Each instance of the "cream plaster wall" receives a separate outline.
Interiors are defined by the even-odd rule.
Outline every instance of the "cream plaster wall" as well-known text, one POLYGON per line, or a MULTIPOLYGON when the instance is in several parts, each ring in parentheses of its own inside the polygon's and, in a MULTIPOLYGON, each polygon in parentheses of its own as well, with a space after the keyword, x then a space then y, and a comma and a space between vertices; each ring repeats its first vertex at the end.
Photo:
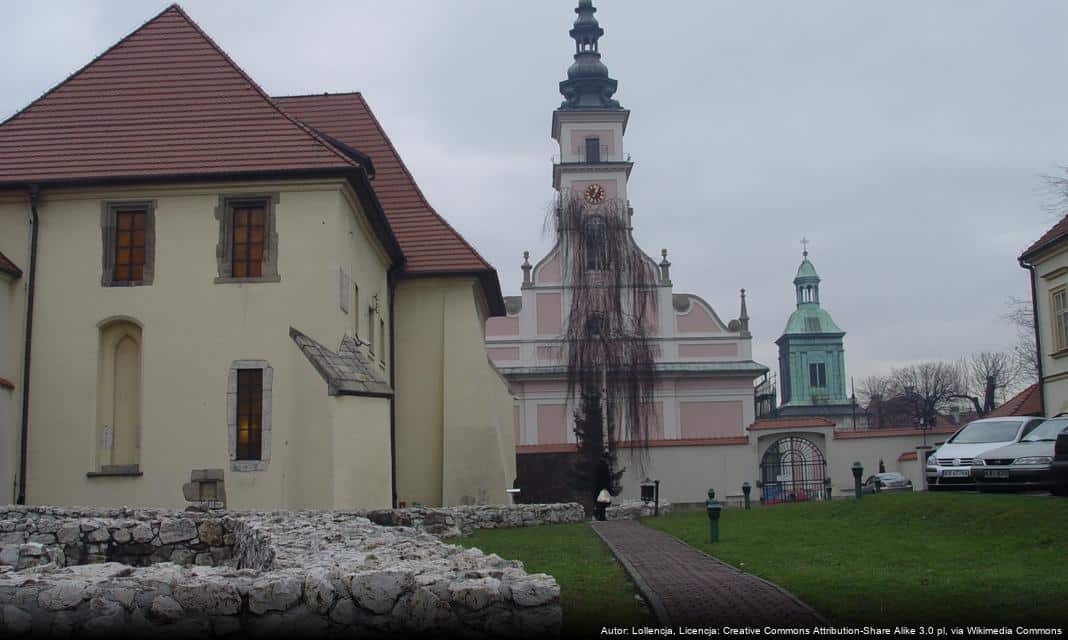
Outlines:
MULTIPOLYGON (((24 329, 25 290, 26 277, 14 281, 0 275, 0 376, 15 384, 14 390, 0 388, 0 500, 14 502, 18 454, 18 436, 21 399, 21 360, 24 329)), ((0 193, 0 251, 25 272, 28 267, 28 200, 24 193, 0 193)))
POLYGON ((507 503, 506 491, 515 477, 515 457, 513 400, 506 384, 487 357, 484 347, 486 308, 475 278, 409 278, 398 282, 396 306, 397 409, 396 428, 398 500, 411 504, 417 501, 427 505, 477 503, 507 503))
MULTIPOLYGON (((343 265, 372 290, 385 291, 387 258, 373 237, 348 188, 342 181, 295 181, 270 184, 221 184, 43 191, 41 199, 28 470, 29 503, 184 506, 180 489, 193 468, 225 468, 229 506, 236 508, 314 507, 333 506, 331 424, 326 385, 288 337, 290 325, 333 347, 352 324, 338 306, 337 271, 343 265), (143 327, 143 373, 141 477, 86 478, 93 469, 98 324, 117 317, 131 318, 143 327), (215 284, 218 223, 214 215, 220 194, 278 192, 279 283, 215 284), (230 472, 227 443, 226 388, 230 362, 240 359, 266 359, 274 370, 272 453, 266 471, 230 472), (150 199, 156 202, 155 281, 146 287, 101 287, 101 202, 119 199, 150 199)), ((0 228, 17 230, 4 235, 0 249, 17 261, 26 253, 14 239, 25 226, 25 198, 0 203, 0 228)), ((369 476, 366 481, 388 484, 388 478, 369 476)))
POLYGON ((349 396, 338 396, 330 400, 329 404, 332 411, 332 442, 331 452, 333 469, 332 508, 390 508, 392 503, 390 483, 382 480, 391 477, 390 433, 389 429, 390 401, 384 398, 349 396))
POLYGON ((748 481, 754 485, 759 476, 753 444, 719 446, 677 446, 654 447, 648 450, 648 459, 643 463, 639 455, 630 453, 636 450, 620 450, 619 464, 626 467, 622 480, 623 488, 621 495, 624 499, 640 499, 640 483, 646 477, 661 480, 660 491, 661 498, 673 503, 705 502, 709 488, 714 488, 720 501, 729 495, 741 494, 741 482, 748 481))
POLYGON ((1055 339, 1055 319, 1053 315, 1051 295, 1052 291, 1068 285, 1068 246, 1062 244, 1040 254, 1034 258, 1036 296, 1035 303, 1038 314, 1038 330, 1040 335, 1045 412, 1047 416, 1053 416, 1068 410, 1068 348, 1058 351, 1055 339))

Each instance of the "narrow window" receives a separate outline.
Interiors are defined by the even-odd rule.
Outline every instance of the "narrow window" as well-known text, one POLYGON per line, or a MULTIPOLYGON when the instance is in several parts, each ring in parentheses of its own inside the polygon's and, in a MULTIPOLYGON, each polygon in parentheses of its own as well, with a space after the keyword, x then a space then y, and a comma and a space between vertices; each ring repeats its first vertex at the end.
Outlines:
POLYGON ((379 352, 380 363, 385 364, 385 355, 386 351, 385 342, 385 323, 384 319, 380 317, 379 320, 379 339, 380 343, 379 352))
POLYGON ((590 137, 585 139, 586 163, 598 163, 601 161, 600 156, 600 143, 598 137, 590 137))
POLYGON ((374 307, 370 306, 368 310, 368 338, 367 342, 369 350, 373 356, 375 346, 374 326, 375 312, 374 307))
POLYGON ((260 460, 262 451, 262 419, 263 369, 239 369, 237 375, 236 460, 260 460))
POLYGON ((103 235, 103 272, 101 282, 102 286, 132 286, 151 285, 153 278, 154 246, 154 202, 122 203, 104 203, 101 220, 103 235))
POLYGON ((604 270, 608 268, 608 254, 606 222, 601 215, 592 215, 587 217, 583 225, 583 234, 586 270, 604 270))
POLYGON ((142 280, 144 274, 146 243, 146 212, 142 210, 116 211, 114 282, 130 282, 142 280))
POLYGON ((1053 293, 1053 309, 1055 344, 1057 350, 1068 348, 1068 291, 1062 289, 1053 293))
POLYGON ((242 203, 234 206, 233 215, 232 250, 232 278, 255 278, 262 277, 266 223, 266 213, 264 203, 242 203))
POLYGON ((359 337, 359 316, 358 309, 360 308, 359 303, 359 286, 354 281, 353 286, 353 296, 352 307, 353 311, 352 315, 353 319, 353 337, 359 337))
POLYGON ((813 363, 809 365, 810 375, 810 386, 814 388, 821 388, 826 387, 826 380, 825 363, 813 363))

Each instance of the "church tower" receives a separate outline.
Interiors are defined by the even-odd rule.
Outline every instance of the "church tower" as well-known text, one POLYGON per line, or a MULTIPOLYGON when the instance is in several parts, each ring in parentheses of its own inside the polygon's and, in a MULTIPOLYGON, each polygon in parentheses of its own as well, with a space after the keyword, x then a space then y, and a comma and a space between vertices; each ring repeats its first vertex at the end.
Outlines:
POLYGON ((559 89, 565 99, 553 113, 551 136, 560 145, 559 160, 553 167, 553 186, 559 193, 583 197, 588 204, 594 205, 608 201, 626 202, 626 183, 633 165, 623 151, 623 141, 629 114, 613 96, 617 87, 617 81, 609 77, 608 69, 601 60, 598 41, 604 32, 594 15, 597 10, 590 0, 581 0, 574 12, 578 15, 569 33, 575 42, 574 60, 567 72, 567 79, 560 82, 559 89))
POLYGON ((846 380, 844 364, 844 332, 821 306, 819 285, 821 280, 808 256, 807 247, 803 252, 803 258, 793 282, 795 290, 797 308, 790 316, 783 334, 776 342, 779 348, 779 361, 782 401, 779 414, 784 416, 797 415, 823 415, 833 420, 837 414, 851 413, 851 401, 846 392, 846 380))

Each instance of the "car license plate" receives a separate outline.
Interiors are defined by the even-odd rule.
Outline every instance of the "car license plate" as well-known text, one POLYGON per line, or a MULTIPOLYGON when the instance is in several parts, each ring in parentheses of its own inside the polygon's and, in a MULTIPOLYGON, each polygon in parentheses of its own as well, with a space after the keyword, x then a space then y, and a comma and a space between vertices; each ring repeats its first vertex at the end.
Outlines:
POLYGON ((952 469, 948 470, 944 470, 942 474, 943 476, 948 478, 969 477, 970 475, 970 469, 952 469))
POLYGON ((989 470, 985 472, 985 478, 998 479, 1009 479, 1009 474, 1008 470, 989 470))

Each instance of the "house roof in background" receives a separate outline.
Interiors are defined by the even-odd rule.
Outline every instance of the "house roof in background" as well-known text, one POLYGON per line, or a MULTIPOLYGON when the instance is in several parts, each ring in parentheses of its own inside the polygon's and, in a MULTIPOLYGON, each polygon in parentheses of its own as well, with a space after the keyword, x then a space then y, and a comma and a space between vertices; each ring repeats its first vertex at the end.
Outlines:
POLYGON ((370 157, 375 173, 372 185, 406 257, 404 273, 410 275, 427 275, 471 273, 480 275, 485 292, 495 315, 505 315, 497 272, 430 204, 360 92, 276 97, 274 101, 290 114, 308 126, 370 157))
POLYGON ((1068 215, 1066 215, 1023 252, 1020 256, 1020 260, 1026 260, 1034 254, 1057 241, 1068 237, 1068 215))
POLYGON ((986 417, 1027 416, 1037 416, 1042 415, 1041 397, 1039 383, 1034 383, 1023 390, 989 413, 986 417))
POLYGON ((359 164, 279 108, 177 5, 172 5, 0 125, 0 184, 13 184, 113 180, 117 179, 294 171, 352 170, 359 164))
POLYGON ((758 419, 747 428, 751 430, 788 429, 797 428, 819 428, 832 427, 836 424, 827 418, 819 416, 806 416, 804 417, 792 417, 770 418, 758 419))
POLYGON ((0 251, 0 273, 5 273, 14 278, 20 278, 22 275, 22 271, 9 259, 0 251))

